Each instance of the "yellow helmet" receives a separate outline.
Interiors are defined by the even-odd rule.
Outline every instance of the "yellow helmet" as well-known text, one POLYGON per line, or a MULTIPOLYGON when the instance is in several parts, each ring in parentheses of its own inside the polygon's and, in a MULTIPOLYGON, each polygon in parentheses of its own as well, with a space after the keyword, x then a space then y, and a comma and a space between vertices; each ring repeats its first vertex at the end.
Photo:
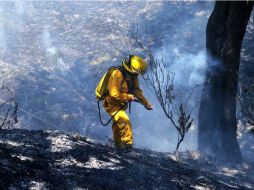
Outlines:
POLYGON ((130 55, 129 60, 125 59, 123 60, 122 64, 125 69, 129 72, 133 74, 144 74, 147 68, 147 64, 141 57, 134 55, 130 55))

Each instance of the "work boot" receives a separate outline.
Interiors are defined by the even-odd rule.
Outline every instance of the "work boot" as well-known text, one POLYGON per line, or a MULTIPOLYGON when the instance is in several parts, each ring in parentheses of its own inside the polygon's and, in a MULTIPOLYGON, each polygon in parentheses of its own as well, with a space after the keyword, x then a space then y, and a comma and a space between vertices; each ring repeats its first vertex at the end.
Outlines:
POLYGON ((124 148, 124 153, 130 153, 134 150, 133 149, 132 145, 126 144, 124 148))
POLYGON ((127 153, 127 154, 132 152, 132 145, 129 145, 127 144, 123 146, 115 146, 115 154, 118 155, 122 155, 126 153, 127 153))
POLYGON ((122 155, 124 152, 124 148, 121 146, 116 146, 115 144, 115 154, 118 155, 122 155))

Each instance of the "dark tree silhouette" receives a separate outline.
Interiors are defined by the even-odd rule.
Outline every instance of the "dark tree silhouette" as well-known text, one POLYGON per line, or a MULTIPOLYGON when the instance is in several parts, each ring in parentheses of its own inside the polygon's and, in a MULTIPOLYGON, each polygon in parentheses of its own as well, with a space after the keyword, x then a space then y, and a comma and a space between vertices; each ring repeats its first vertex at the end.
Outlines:
POLYGON ((241 154, 236 135, 237 128, 236 115, 236 98, 241 45, 253 6, 253 2, 245 1, 228 2, 218 1, 215 5, 214 9, 208 21, 206 32, 207 61, 209 68, 206 75, 205 84, 202 93, 199 115, 199 125, 198 142, 199 150, 208 153, 215 155, 220 159, 231 163, 241 163, 241 154))

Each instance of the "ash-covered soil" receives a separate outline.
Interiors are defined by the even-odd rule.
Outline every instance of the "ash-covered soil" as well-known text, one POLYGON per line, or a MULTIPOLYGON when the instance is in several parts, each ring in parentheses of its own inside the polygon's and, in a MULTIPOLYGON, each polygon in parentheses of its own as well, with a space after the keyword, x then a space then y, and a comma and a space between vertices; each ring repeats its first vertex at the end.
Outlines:
POLYGON ((207 157, 196 154, 181 153, 182 161, 177 163, 170 154, 162 153, 139 149, 135 149, 130 153, 116 154, 113 147, 96 143, 92 140, 76 135, 70 135, 58 132, 17 130, 14 130, 1 130, 0 135, 0 189, 89 189, 93 190, 100 189, 183 189, 254 189, 254 183, 252 169, 249 164, 243 164, 234 168, 219 167, 212 164, 207 157))

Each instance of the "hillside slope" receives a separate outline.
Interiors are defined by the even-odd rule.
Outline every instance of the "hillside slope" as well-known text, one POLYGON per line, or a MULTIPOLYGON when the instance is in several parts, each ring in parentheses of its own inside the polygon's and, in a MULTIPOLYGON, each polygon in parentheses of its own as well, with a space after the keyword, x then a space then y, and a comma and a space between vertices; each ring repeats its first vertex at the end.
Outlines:
POLYGON ((131 153, 124 153, 120 155, 115 154, 113 147, 99 144, 80 136, 54 132, 18 130, 2 130, 0 134, 0 189, 101 189, 180 189, 184 188, 193 189, 254 189, 254 181, 250 176, 251 169, 249 165, 238 166, 240 170, 217 167, 211 164, 208 159, 200 158, 197 160, 185 157, 180 164, 174 161, 170 155, 141 149, 136 149, 131 153))

